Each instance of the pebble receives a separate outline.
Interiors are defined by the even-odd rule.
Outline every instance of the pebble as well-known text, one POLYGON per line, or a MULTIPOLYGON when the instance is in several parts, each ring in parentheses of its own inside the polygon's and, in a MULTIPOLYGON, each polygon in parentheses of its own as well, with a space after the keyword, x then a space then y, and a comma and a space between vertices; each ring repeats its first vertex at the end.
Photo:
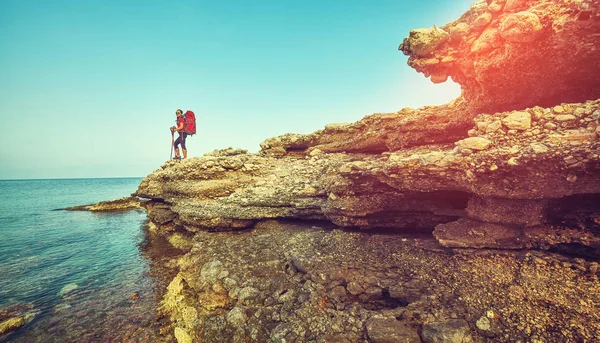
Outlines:
POLYGON ((559 122, 571 121, 576 119, 577 118, 573 115, 569 114, 564 114, 560 115, 556 115, 554 119, 555 120, 559 122))
POLYGON ((497 131, 501 128, 502 124, 501 121, 495 121, 486 126, 486 133, 492 133, 497 131))
POLYGON ((503 119, 502 122, 508 129, 513 130, 526 130, 531 128, 531 114, 528 112, 522 111, 518 111, 512 113, 503 119))
POLYGON ((457 145, 456 146, 467 149, 478 150, 485 150, 489 148, 492 142, 487 139, 480 137, 470 137, 459 141, 455 143, 457 145))
POLYGON ((565 112, 565 110, 563 106, 559 105, 553 108, 553 112, 559 114, 561 114, 565 112))
POLYGON ((491 328, 491 324, 489 319, 485 316, 481 316, 476 322, 476 324, 477 328, 483 331, 489 331, 491 328))

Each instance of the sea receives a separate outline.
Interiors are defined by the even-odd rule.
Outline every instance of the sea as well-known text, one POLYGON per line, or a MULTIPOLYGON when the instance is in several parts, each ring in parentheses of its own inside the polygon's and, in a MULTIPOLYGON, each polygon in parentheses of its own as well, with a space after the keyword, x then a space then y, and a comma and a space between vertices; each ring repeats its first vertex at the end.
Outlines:
POLYGON ((150 261, 144 249, 146 216, 143 209, 116 213, 99 213, 57 210, 62 208, 95 203, 127 196, 136 190, 142 178, 103 178, 96 179, 0 180, 0 320, 18 313, 28 315, 29 322, 19 330, 0 337, 0 342, 156 342, 163 341, 157 333, 155 311, 157 303, 155 296, 155 284, 149 273, 150 261))

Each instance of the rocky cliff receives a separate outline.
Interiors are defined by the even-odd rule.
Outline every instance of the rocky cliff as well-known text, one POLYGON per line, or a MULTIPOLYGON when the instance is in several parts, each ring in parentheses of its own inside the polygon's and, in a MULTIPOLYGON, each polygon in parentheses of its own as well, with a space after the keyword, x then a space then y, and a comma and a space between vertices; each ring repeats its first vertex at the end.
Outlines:
POLYGON ((165 237, 173 246, 187 253, 180 259, 166 264, 176 276, 168 286, 161 310, 170 320, 168 328, 180 342, 198 341, 351 342, 591 341, 600 335, 600 313, 592 306, 600 300, 597 262, 600 251, 600 3, 596 1, 497 0, 476 2, 461 18, 444 26, 412 31, 399 48, 409 56, 409 65, 439 83, 451 78, 462 85, 462 96, 449 104, 368 116, 355 123, 330 125, 309 135, 290 134, 265 140, 258 155, 229 148, 179 162, 168 162, 143 180, 135 195, 146 199, 152 234, 165 237))

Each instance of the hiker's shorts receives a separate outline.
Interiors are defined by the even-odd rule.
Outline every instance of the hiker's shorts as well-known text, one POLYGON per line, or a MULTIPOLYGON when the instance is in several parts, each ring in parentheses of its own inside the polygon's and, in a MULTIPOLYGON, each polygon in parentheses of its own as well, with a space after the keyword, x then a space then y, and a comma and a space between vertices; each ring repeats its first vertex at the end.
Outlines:
POLYGON ((184 132, 184 133, 179 132, 179 137, 175 140, 174 145, 175 148, 179 148, 179 144, 181 144, 182 149, 186 149, 186 143, 185 145, 186 138, 188 134, 184 132))

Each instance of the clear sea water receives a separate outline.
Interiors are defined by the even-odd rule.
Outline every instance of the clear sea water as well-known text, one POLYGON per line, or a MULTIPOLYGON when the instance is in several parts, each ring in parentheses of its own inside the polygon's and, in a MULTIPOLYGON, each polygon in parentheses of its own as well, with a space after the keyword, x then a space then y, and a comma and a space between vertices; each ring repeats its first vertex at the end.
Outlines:
POLYGON ((149 262, 143 252, 145 212, 140 210, 116 213, 97 213, 73 211, 56 211, 55 209, 98 202, 127 196, 136 190, 142 178, 114 178, 110 179, 4 180, 0 180, 0 314, 23 312, 34 314, 33 320, 16 332, 0 337, 0 342, 140 342, 160 341, 153 326, 155 304, 152 279, 148 276, 149 262), (136 291, 140 298, 132 296, 136 291))

